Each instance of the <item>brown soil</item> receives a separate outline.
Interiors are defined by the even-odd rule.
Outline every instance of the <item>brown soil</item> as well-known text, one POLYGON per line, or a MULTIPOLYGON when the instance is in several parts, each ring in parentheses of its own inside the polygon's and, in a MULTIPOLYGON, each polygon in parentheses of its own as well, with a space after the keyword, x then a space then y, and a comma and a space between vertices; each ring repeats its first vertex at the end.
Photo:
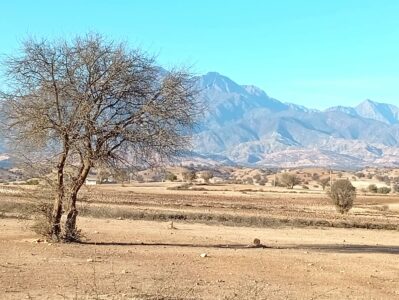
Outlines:
MULTIPOLYGON (((45 242, 36 242, 38 237, 28 229, 32 221, 21 221, 4 214, 0 221, 0 299, 277 299, 399 299, 399 235, 397 230, 376 230, 341 228, 313 227, 302 228, 282 226, 272 228, 238 227, 193 223, 175 220, 173 225, 177 229, 170 229, 170 222, 79 217, 79 225, 86 237, 83 244, 53 244, 45 242), (259 238, 263 247, 251 247, 255 238, 259 238)), ((366 198, 358 202, 350 216, 344 217, 337 214, 323 195, 292 195, 288 193, 260 193, 260 195, 206 194, 199 192, 160 192, 142 193, 139 189, 93 188, 89 206, 103 205, 107 208, 121 207, 126 209, 213 213, 286 217, 350 218, 360 222, 389 222, 398 225, 397 196, 366 198), (389 210, 378 209, 388 204, 389 210)), ((25 200, 14 196, 0 198, 0 206, 7 204, 25 200)))

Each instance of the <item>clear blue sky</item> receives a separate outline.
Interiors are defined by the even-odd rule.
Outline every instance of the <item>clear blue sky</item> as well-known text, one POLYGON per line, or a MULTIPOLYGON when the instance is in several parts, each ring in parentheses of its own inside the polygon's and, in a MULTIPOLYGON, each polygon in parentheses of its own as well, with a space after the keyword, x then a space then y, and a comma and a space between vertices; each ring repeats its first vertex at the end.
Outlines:
POLYGON ((154 1, 150 0, 76 1, 13 0, 0 2, 0 53, 12 53, 18 46, 19 41, 30 34, 39 37, 70 37, 90 31, 100 32, 111 38, 127 40, 132 46, 139 46, 158 54, 160 63, 166 66, 177 64, 194 65, 194 70, 198 73, 217 71, 242 84, 253 84, 262 88, 271 96, 283 101, 292 102, 316 108, 323 108, 334 105, 354 105, 367 98, 377 101, 399 105, 399 1, 395 0, 298 0, 254 1, 162 0, 154 1))

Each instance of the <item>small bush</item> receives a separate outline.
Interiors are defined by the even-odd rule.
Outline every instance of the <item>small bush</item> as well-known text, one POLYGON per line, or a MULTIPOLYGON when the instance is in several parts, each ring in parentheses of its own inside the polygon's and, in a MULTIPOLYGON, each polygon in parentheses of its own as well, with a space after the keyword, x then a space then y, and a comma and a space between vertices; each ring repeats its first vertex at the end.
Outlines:
POLYGON ((187 182, 191 182, 197 178, 195 171, 186 171, 182 173, 183 180, 187 182))
POLYGON ((354 201, 356 197, 356 188, 347 180, 339 180, 332 184, 330 191, 328 191, 328 194, 336 208, 341 214, 347 213, 352 207, 354 201))
POLYGON ((257 174, 253 176, 253 179, 257 182, 259 183, 260 182, 262 178, 260 174, 257 174))
POLYGON ((174 182, 175 181, 177 180, 177 176, 174 174, 170 172, 167 172, 165 176, 165 180, 174 182))
POLYGON ((381 187, 377 189, 377 193, 383 194, 387 194, 391 192, 391 189, 388 187, 381 187))
POLYGON ((23 183, 20 184, 22 185, 39 185, 39 180, 35 179, 30 179, 23 183))
POLYGON ((201 178, 204 179, 205 183, 207 183, 208 184, 211 178, 212 179, 214 177, 213 173, 210 171, 205 171, 201 173, 201 178))
POLYGON ((329 177, 323 177, 325 178, 321 178, 318 182, 322 187, 324 191, 326 187, 330 185, 330 179, 329 177))
POLYGON ((142 175, 138 175, 137 174, 136 179, 139 183, 143 183, 144 181, 144 177, 142 175))
POLYGON ((252 177, 248 177, 245 179, 245 183, 247 184, 251 184, 249 185, 254 184, 254 181, 252 177))
POLYGON ((310 188, 308 186, 304 185, 302 185, 302 189, 308 190, 310 188))
POLYGON ((34 216, 34 221, 31 227, 32 230, 36 233, 47 238, 52 238, 50 233, 52 229, 51 224, 52 213, 53 205, 46 201, 40 201, 40 202, 30 207, 28 211, 24 211, 34 216))
POLYGON ((312 178, 312 180, 317 181, 320 179, 320 175, 317 173, 313 173, 312 178))
POLYGON ((187 183, 177 186, 171 187, 167 187, 167 190, 188 190, 191 185, 187 183))
POLYGON ((377 193, 378 189, 376 185, 374 184, 370 184, 368 187, 369 192, 376 193, 377 193))
POLYGON ((280 176, 279 180, 283 186, 287 187, 289 189, 293 189, 294 186, 300 184, 301 182, 300 178, 297 175, 288 173, 284 173, 280 176))

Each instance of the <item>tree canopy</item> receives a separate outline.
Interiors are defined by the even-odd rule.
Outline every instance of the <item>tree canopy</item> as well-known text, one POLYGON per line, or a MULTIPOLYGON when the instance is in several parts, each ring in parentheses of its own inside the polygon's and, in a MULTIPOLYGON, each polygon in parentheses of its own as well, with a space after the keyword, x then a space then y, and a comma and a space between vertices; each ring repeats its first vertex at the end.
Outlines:
POLYGON ((64 229, 66 238, 73 238, 77 213, 76 204, 77 195, 92 167, 98 165, 115 166, 119 164, 140 164, 150 165, 178 155, 189 146, 190 136, 201 111, 193 76, 183 68, 166 71, 158 66, 154 57, 139 49, 129 49, 126 44, 109 41, 97 34, 90 34, 73 40, 41 41, 29 39, 24 42, 19 53, 9 57, 4 62, 7 87, 1 94, 2 112, 8 132, 8 139, 15 147, 25 150, 24 158, 34 162, 36 166, 48 166, 41 169, 57 172, 56 194, 49 235, 59 238, 61 231, 62 204, 67 200, 70 208, 64 229))

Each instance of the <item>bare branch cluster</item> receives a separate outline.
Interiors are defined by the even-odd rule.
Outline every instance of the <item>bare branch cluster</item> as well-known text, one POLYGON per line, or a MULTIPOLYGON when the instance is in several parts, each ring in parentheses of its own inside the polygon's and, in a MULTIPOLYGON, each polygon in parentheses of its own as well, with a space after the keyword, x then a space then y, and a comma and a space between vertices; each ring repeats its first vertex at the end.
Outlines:
MULTIPOLYGON (((189 144, 190 135, 196 124, 201 108, 197 100, 197 92, 192 75, 184 69, 178 69, 167 72, 157 66, 155 58, 138 49, 130 50, 122 43, 109 42, 99 35, 91 34, 71 40, 47 41, 27 40, 23 45, 21 54, 10 57, 5 62, 8 85, 7 90, 1 93, 3 119, 5 119, 9 141, 25 155, 24 160, 28 160, 37 166, 49 166, 57 175, 57 199, 53 215, 53 224, 60 223, 56 219, 60 218, 59 208, 64 201, 66 190, 66 182, 71 183, 69 195, 73 212, 67 214, 77 214, 75 205, 77 193, 83 184, 91 168, 96 165, 113 166, 123 163, 145 164, 149 165, 158 163, 180 154, 189 144)), ((51 234, 59 235, 60 228, 56 227, 51 234)))

